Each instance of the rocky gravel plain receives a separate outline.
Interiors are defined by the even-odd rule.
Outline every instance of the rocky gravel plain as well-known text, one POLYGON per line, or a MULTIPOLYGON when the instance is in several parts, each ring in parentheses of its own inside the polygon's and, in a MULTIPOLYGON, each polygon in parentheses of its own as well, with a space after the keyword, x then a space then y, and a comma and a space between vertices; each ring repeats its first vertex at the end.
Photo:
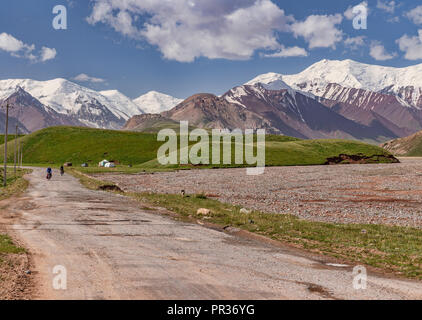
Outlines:
POLYGON ((130 175, 119 174, 101 175, 101 179, 116 183, 123 190, 136 192, 179 193, 183 190, 188 194, 204 193, 209 197, 248 208, 276 214, 292 214, 308 220, 341 223, 365 223, 422 227, 422 158, 402 158, 400 164, 376 164, 292 167, 278 167, 266 168, 265 174, 258 176, 248 176, 245 169, 188 170, 184 171, 130 175))

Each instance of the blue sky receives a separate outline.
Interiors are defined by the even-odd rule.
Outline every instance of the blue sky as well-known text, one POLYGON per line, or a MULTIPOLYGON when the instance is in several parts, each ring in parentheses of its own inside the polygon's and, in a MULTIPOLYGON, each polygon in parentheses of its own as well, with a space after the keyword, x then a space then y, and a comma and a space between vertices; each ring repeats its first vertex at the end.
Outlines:
POLYGON ((351 59, 367 63, 400 67, 422 63, 422 6, 415 1, 368 0, 366 4, 369 11, 367 30, 355 30, 350 16, 352 7, 359 5, 362 1, 302 0, 291 1, 271 0, 135 0, 119 1, 115 0, 16 0, 3 3, 0 13, 0 79, 25 78, 44 80, 61 77, 71 80, 82 74, 90 76, 74 81, 97 90, 117 89, 132 98, 136 97, 151 90, 155 90, 183 98, 195 93, 206 92, 220 94, 235 86, 243 83, 262 73, 275 72, 287 74, 296 73, 322 59, 351 59), (52 11, 55 5, 64 5, 67 9, 67 30, 55 30, 52 26, 54 15, 52 11))

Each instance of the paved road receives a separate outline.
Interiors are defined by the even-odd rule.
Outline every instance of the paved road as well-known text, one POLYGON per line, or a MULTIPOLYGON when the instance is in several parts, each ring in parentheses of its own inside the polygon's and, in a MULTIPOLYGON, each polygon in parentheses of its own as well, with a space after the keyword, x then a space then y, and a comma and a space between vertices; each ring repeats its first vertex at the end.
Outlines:
POLYGON ((322 259, 314 259, 294 251, 206 228, 202 226, 179 222, 160 214, 142 209, 142 205, 119 195, 88 190, 82 187, 76 179, 68 175, 61 177, 55 172, 52 181, 45 181, 43 169, 36 169, 28 177, 31 186, 22 197, 1 210, 5 214, 21 217, 13 227, 18 235, 33 253, 39 286, 37 298, 56 299, 367 299, 422 298, 422 283, 380 277, 369 274, 368 290, 354 290, 352 283, 352 266, 330 266, 322 259), (53 268, 58 265, 64 266, 67 271, 67 290, 53 290, 53 268))

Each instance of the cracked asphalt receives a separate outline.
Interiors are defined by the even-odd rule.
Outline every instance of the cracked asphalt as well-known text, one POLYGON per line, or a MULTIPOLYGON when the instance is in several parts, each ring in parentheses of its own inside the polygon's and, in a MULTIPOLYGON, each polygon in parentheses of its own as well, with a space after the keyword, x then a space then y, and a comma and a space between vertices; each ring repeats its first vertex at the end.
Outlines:
POLYGON ((301 251, 201 226, 177 221, 160 213, 143 209, 143 205, 120 195, 86 189, 74 177, 67 175, 61 177, 55 171, 51 181, 46 181, 43 169, 36 168, 27 177, 31 184, 24 194, 1 208, 1 216, 10 222, 10 228, 31 252, 35 266, 32 274, 36 279, 38 299, 291 299, 422 299, 422 282, 404 280, 368 272, 368 286, 366 290, 354 290, 353 283, 352 265, 332 265, 327 258, 308 255, 301 251), (53 283, 56 276, 53 272, 55 266, 64 266, 67 274, 67 290, 54 290, 53 283))

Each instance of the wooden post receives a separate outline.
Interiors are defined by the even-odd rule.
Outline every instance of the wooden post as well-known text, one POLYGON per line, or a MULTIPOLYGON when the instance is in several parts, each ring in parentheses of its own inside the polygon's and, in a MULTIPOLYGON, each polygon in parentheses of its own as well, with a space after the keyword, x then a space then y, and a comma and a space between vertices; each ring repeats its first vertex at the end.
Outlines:
POLYGON ((20 169, 20 160, 19 162, 20 156, 20 141, 18 141, 17 152, 17 164, 20 169))
POLYGON ((9 108, 9 104, 7 104, 6 109, 6 119, 5 130, 4 149, 4 167, 3 184, 5 188, 7 184, 7 146, 8 128, 8 120, 9 108))
POLYGON ((14 151, 14 174, 16 178, 17 164, 17 147, 18 131, 18 124, 16 124, 15 138, 14 151))

